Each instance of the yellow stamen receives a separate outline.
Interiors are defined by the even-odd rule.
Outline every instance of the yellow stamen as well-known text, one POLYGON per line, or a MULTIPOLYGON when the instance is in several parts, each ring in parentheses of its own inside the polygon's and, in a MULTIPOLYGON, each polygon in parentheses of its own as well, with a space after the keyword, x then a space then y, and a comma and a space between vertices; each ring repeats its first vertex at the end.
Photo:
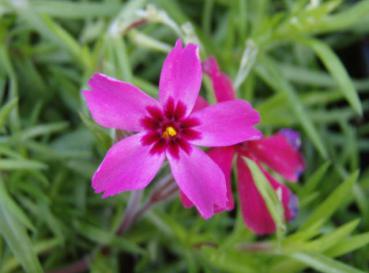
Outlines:
POLYGON ((162 134, 162 135, 164 138, 168 138, 173 137, 177 135, 177 132, 175 128, 171 126, 168 126, 162 134))

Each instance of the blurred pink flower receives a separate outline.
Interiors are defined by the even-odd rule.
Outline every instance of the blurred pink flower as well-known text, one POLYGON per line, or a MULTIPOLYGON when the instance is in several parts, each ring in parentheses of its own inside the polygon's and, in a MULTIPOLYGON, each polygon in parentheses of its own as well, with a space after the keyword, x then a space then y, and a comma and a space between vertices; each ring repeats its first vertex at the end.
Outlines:
POLYGON ((122 192, 143 189, 152 181, 162 165, 165 158, 168 159, 173 176, 179 188, 196 207, 204 219, 213 216, 215 208, 225 207, 227 202, 225 177, 218 165, 204 152, 194 146, 224 146, 233 145, 248 140, 261 138, 261 133, 252 126, 259 122, 259 115, 246 101, 234 99, 194 111, 195 104, 198 98, 202 77, 202 70, 197 45, 189 44, 183 48, 182 43, 178 40, 175 46, 165 59, 161 73, 159 87, 159 99, 155 100, 130 83, 119 81, 102 74, 95 74, 88 83, 91 89, 83 92, 88 107, 95 121, 103 127, 112 128, 135 132, 135 134, 124 139, 113 145, 94 174, 92 180, 92 186, 96 193, 103 193, 103 197, 115 195, 122 192))
MULTIPOLYGON (((299 152, 300 144, 300 138, 298 133, 290 129, 284 129, 274 135, 257 140, 247 141, 237 145, 225 147, 219 147, 211 149, 208 154, 220 167, 226 176, 228 200, 225 207, 217 207, 216 212, 233 209, 234 205, 231 182, 232 159, 236 154, 237 175, 238 191, 243 218, 245 223, 251 230, 257 234, 269 234, 275 232, 276 227, 264 201, 256 186, 249 168, 243 158, 246 157, 252 160, 257 164, 281 199, 284 210, 285 219, 288 221, 294 218, 297 212, 298 201, 295 195, 283 184, 279 182, 268 173, 263 166, 264 164, 291 182, 297 181, 300 174, 304 169, 304 161, 302 156, 299 152)), ((204 70, 210 77, 218 104, 225 101, 231 101, 235 99, 235 92, 232 84, 227 75, 221 72, 215 58, 209 58, 204 64, 204 70)), ((185 193, 181 193, 181 198, 182 202, 185 207, 191 207, 192 204, 185 193)), ((203 102, 201 107, 207 107, 203 102)))

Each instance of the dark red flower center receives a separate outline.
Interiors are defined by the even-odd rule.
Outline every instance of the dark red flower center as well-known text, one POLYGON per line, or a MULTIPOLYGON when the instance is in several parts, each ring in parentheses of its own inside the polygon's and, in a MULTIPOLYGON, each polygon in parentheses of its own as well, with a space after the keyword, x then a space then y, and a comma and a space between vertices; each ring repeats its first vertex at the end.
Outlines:
POLYGON ((146 132, 141 141, 143 145, 152 145, 150 152, 154 154, 157 153, 162 153, 167 150, 174 157, 178 158, 180 149, 188 153, 192 150, 189 141, 200 138, 200 133, 193 128, 200 124, 198 119, 185 116, 186 112, 186 107, 183 103, 179 101, 176 103, 170 98, 164 106, 163 109, 153 106, 149 106, 146 108, 147 112, 146 116, 141 121, 142 124, 146 132))

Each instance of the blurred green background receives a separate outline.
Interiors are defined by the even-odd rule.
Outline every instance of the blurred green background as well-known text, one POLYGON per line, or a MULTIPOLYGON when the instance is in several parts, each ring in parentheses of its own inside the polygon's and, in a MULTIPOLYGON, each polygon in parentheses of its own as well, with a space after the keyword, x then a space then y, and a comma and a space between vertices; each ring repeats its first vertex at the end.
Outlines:
MULTIPOLYGON (((367 113, 369 108, 369 1, 269 0, 134 0, 127 2, 115 0, 98 1, 46 0, 0 0, 0 272, 65 272, 187 272, 284 273, 303 272, 356 273, 369 271, 369 176, 367 163, 369 159, 369 125, 367 113), (103 201, 90 187, 90 177, 115 137, 115 132, 101 129, 90 118, 80 94, 92 72, 99 71, 135 84, 151 95, 156 96, 158 79, 163 59, 177 38, 201 44, 201 58, 214 55, 222 68, 234 81, 239 97, 249 100, 261 112, 262 122, 259 127, 268 135, 283 127, 290 127, 301 131, 307 168, 299 184, 290 186, 300 199, 300 213, 280 236, 256 237, 244 226, 238 207, 231 213, 222 213, 205 222, 194 210, 184 209, 176 196, 158 204, 151 204, 150 191, 157 186, 155 182, 143 193, 130 197, 129 192, 103 201), (126 207, 143 211, 122 235, 115 235, 123 220, 128 218, 126 207)), ((214 100, 209 80, 205 78, 201 92, 210 102, 214 100)), ((162 179, 168 173, 165 168, 156 180, 162 179)))

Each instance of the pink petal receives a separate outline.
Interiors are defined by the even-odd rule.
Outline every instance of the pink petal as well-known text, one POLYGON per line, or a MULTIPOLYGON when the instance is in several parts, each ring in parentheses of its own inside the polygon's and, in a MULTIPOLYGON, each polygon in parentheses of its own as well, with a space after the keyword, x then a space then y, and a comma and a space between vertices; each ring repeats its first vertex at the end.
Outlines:
POLYGON ((186 106, 186 114, 188 114, 192 111, 199 93, 202 77, 201 63, 200 60, 197 46, 193 44, 189 44, 183 48, 180 40, 177 40, 175 46, 165 59, 160 76, 159 91, 159 97, 162 104, 164 105, 170 97, 177 101, 182 101, 186 106))
POLYGON ((210 146, 229 146, 248 140, 254 140, 261 137, 261 133, 256 129, 253 126, 258 123, 260 119, 258 112, 253 109, 250 104, 245 101, 237 99, 216 104, 199 111, 193 113, 190 117, 197 118, 201 124, 193 128, 201 134, 200 138, 192 141, 195 145, 210 146))
POLYGON ((194 205, 193 204, 182 191, 179 191, 180 200, 182 204, 185 208, 192 208, 194 205))
POLYGON ((146 111, 146 107, 150 105, 159 105, 158 102, 134 86, 129 83, 123 82, 109 77, 103 74, 97 73, 92 76, 88 83, 91 88, 91 91, 82 91, 88 107, 95 121, 103 127, 120 129, 130 131, 140 131, 142 128, 140 121, 146 111))
POLYGON ((277 134, 255 141, 249 142, 246 144, 247 148, 254 157, 258 160, 262 162, 272 169, 277 172, 281 175, 286 179, 290 181, 297 181, 299 176, 304 169, 304 159, 300 153, 290 141, 283 133, 277 133, 277 134))
POLYGON ((227 193, 224 175, 221 169, 210 158, 205 152, 194 147, 192 147, 190 154, 187 153, 180 150, 179 158, 172 157, 170 153, 167 153, 167 157, 172 171, 173 176, 180 189, 183 193, 196 207, 203 218, 207 219, 214 215, 216 207, 221 208, 226 207, 227 197, 227 193))
POLYGON ((154 154, 150 153, 151 146, 141 144, 142 134, 137 134, 126 138, 113 145, 109 150, 104 159, 93 176, 92 181, 92 186, 96 193, 103 193, 103 198, 114 195, 122 192, 141 189, 145 188, 155 176, 162 164, 165 157, 164 153, 160 154, 154 154))
MULTIPOLYGON (((234 202, 232 188, 231 174, 232 168, 232 161, 234 153, 234 149, 231 145, 230 147, 224 147, 214 148, 208 151, 209 157, 220 167, 224 174, 226 180, 227 194, 227 202, 225 207, 221 208, 219 207, 215 208, 215 212, 217 213, 221 212, 225 210, 232 210, 234 207, 234 202)), ((183 192, 180 191, 180 199, 182 203, 185 208, 189 208, 194 207, 192 203, 183 192)))
MULTIPOLYGON (((238 189, 241 208, 242 213, 245 223, 251 230, 257 234, 262 235, 274 233, 276 228, 273 220, 268 210, 265 202, 258 190, 253 179, 251 172, 240 155, 237 159, 237 173, 238 189)), ((296 198, 286 186, 278 182, 269 174, 265 170, 261 168, 264 174, 278 194, 282 199, 282 203, 284 210, 286 220, 292 220, 296 214, 297 204, 296 198)))
POLYGON ((220 167, 224 174, 226 181, 227 191, 227 195, 228 199, 226 205, 226 207, 222 208, 218 208, 216 212, 220 212, 224 210, 232 210, 234 207, 234 202, 232 188, 232 182, 231 175, 232 167, 232 163, 234 152, 234 148, 231 146, 227 147, 220 147, 214 148, 208 151, 208 154, 213 161, 220 167))
POLYGON ((193 112, 201 110, 209 106, 209 104, 202 96, 198 96, 197 100, 196 101, 195 105, 193 109, 193 112))
POLYGON ((218 64, 215 58, 211 57, 205 61, 204 64, 204 70, 206 74, 210 77, 216 98, 218 102, 226 101, 235 99, 235 90, 234 90, 232 82, 227 75, 222 72, 219 68, 218 64))

